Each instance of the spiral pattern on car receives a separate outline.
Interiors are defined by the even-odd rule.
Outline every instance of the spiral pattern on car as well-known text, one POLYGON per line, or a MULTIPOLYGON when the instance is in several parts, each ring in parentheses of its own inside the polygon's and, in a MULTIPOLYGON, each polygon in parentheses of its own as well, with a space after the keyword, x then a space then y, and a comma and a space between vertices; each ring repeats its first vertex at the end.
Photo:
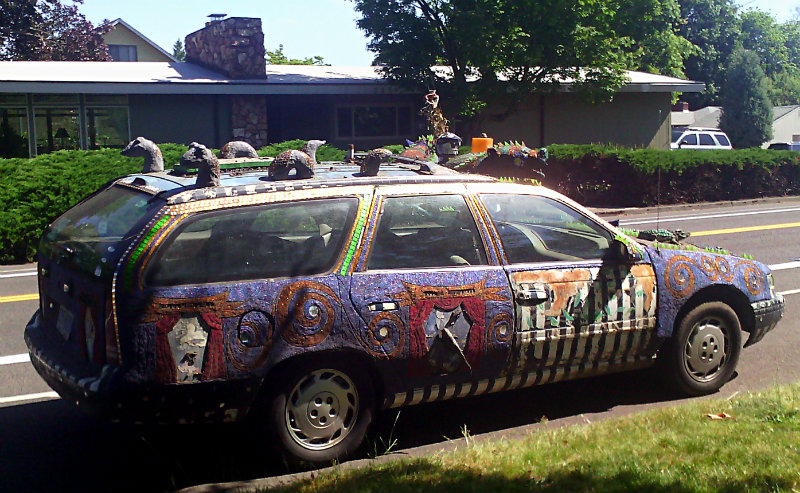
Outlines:
POLYGON ((321 283, 310 281, 300 281, 289 284, 282 289, 276 301, 275 312, 279 329, 284 340, 295 347, 307 347, 314 346, 324 341, 329 335, 331 330, 334 325, 336 316, 333 303, 338 303, 338 299, 332 289, 321 283))

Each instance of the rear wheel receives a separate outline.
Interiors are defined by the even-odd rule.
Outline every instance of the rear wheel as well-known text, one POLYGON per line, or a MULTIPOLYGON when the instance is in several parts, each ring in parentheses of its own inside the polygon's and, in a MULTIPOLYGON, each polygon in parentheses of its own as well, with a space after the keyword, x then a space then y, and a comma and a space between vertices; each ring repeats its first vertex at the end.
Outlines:
POLYGON ((374 407, 374 392, 364 373, 354 366, 335 362, 313 366, 301 364, 293 365, 287 372, 274 376, 281 380, 276 386, 270 401, 271 426, 287 461, 294 464, 306 463, 321 464, 344 458, 357 450, 361 443, 372 418, 374 407))
POLYGON ((739 320, 734 310, 723 302, 708 302, 695 307, 684 316, 676 327, 673 337, 667 340, 659 356, 662 377, 672 387, 682 393, 690 395, 701 395, 715 392, 731 378, 736 367, 741 349, 741 328, 739 320))

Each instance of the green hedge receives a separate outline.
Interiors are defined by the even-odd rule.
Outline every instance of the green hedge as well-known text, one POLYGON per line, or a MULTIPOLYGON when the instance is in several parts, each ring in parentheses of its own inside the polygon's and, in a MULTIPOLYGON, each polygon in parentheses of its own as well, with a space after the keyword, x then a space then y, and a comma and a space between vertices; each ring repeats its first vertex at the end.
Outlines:
POLYGON ((659 203, 663 204, 734 200, 771 196, 800 195, 800 153, 791 151, 778 151, 755 148, 751 149, 710 151, 634 149, 595 145, 554 145, 548 147, 550 157, 545 168, 544 184, 586 205, 595 206, 620 206, 631 207, 653 205, 659 203))
MULTIPOLYGON (((729 200, 767 196, 800 195, 800 153, 757 149, 726 151, 662 151, 646 149, 629 149, 607 146, 552 145, 548 148, 550 155, 543 184, 559 191, 584 204, 596 206, 639 206, 656 204, 659 196, 657 169, 661 169, 660 200, 662 204, 686 202, 729 200)), ((30 159, 0 159, 0 263, 31 261, 42 231, 58 215, 109 180, 141 169, 142 158, 124 158, 116 148, 94 151, 60 151, 30 159)), ((287 149, 299 149, 305 141, 294 140, 268 146, 259 150, 260 156, 274 156, 287 149)), ((175 144, 160 144, 167 166, 178 162, 187 147, 175 144)), ((316 154, 320 161, 344 159, 345 151, 324 145, 316 154)))

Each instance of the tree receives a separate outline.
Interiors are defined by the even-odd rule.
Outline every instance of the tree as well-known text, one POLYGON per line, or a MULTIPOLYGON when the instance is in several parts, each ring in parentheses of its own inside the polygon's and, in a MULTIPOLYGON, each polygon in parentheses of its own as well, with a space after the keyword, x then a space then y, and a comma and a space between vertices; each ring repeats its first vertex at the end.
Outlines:
POLYGON ((491 117, 501 119, 517 110, 520 102, 535 94, 557 90, 560 81, 570 80, 572 90, 584 95, 589 101, 609 100, 626 81, 624 70, 635 66, 679 69, 671 53, 648 60, 643 49, 634 46, 635 42, 646 41, 653 34, 671 30, 670 23, 663 24, 661 19, 670 17, 669 12, 656 9, 658 2, 647 0, 542 0, 533 2, 523 0, 353 0, 360 15, 357 24, 369 37, 369 49, 375 53, 374 63, 381 66, 385 77, 416 87, 437 88, 449 113, 469 117, 484 114, 489 102, 502 102, 506 110, 491 117), (637 32, 633 27, 621 35, 627 8, 632 5, 641 6, 650 23, 637 32), (431 68, 443 64, 447 69, 431 68))
POLYGON ((773 108, 769 98, 767 78, 759 64, 759 57, 755 52, 748 50, 740 50, 735 53, 730 64, 727 69, 727 75, 723 93, 722 108, 722 116, 720 122, 720 128, 727 133, 735 147, 740 148, 755 147, 772 138, 773 108))
POLYGON ((720 92, 725 80, 725 69, 728 65, 733 54, 740 45, 741 31, 741 21, 738 14, 738 8, 732 0, 677 0, 680 6, 682 21, 678 28, 678 33, 697 47, 696 51, 685 59, 685 74, 690 79, 704 82, 707 86, 702 94, 687 94, 683 96, 694 107, 701 107, 709 105, 719 105, 721 98, 720 92))
POLYGON ((785 70, 789 61, 789 55, 787 47, 787 38, 788 30, 784 29, 782 25, 777 23, 771 15, 765 12, 757 10, 751 10, 741 14, 742 26, 742 45, 744 49, 752 51, 760 58, 760 64, 766 75, 770 77, 785 70))
POLYGON ((301 59, 289 59, 284 53, 284 45, 279 43, 279 47, 275 51, 266 50, 266 63, 273 65, 320 65, 318 66, 326 65, 322 56, 314 56, 301 59))
POLYGON ((172 54, 174 58, 180 62, 185 62, 186 54, 183 43, 179 38, 174 44, 172 54))
POLYGON ((83 0, 73 0, 73 5, 63 5, 57 0, 0 0, 0 59, 5 60, 103 61, 111 59, 101 36, 111 28, 107 22, 97 28, 79 12, 77 6, 83 0))
POLYGON ((681 24, 680 7, 677 0, 625 0, 620 2, 616 23, 616 32, 633 40, 630 49, 633 56, 632 64, 629 69, 677 77, 685 77, 684 68, 684 61, 687 57, 696 53, 696 47, 678 33, 681 24))

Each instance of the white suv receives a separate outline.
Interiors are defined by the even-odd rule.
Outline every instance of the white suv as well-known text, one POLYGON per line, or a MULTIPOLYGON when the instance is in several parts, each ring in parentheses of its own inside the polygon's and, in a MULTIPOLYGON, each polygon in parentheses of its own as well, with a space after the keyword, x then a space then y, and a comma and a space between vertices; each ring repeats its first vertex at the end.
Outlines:
POLYGON ((732 149, 729 139, 725 133, 718 129, 710 128, 700 128, 691 127, 684 129, 672 129, 672 139, 670 147, 672 149, 715 150, 728 150, 732 149))

